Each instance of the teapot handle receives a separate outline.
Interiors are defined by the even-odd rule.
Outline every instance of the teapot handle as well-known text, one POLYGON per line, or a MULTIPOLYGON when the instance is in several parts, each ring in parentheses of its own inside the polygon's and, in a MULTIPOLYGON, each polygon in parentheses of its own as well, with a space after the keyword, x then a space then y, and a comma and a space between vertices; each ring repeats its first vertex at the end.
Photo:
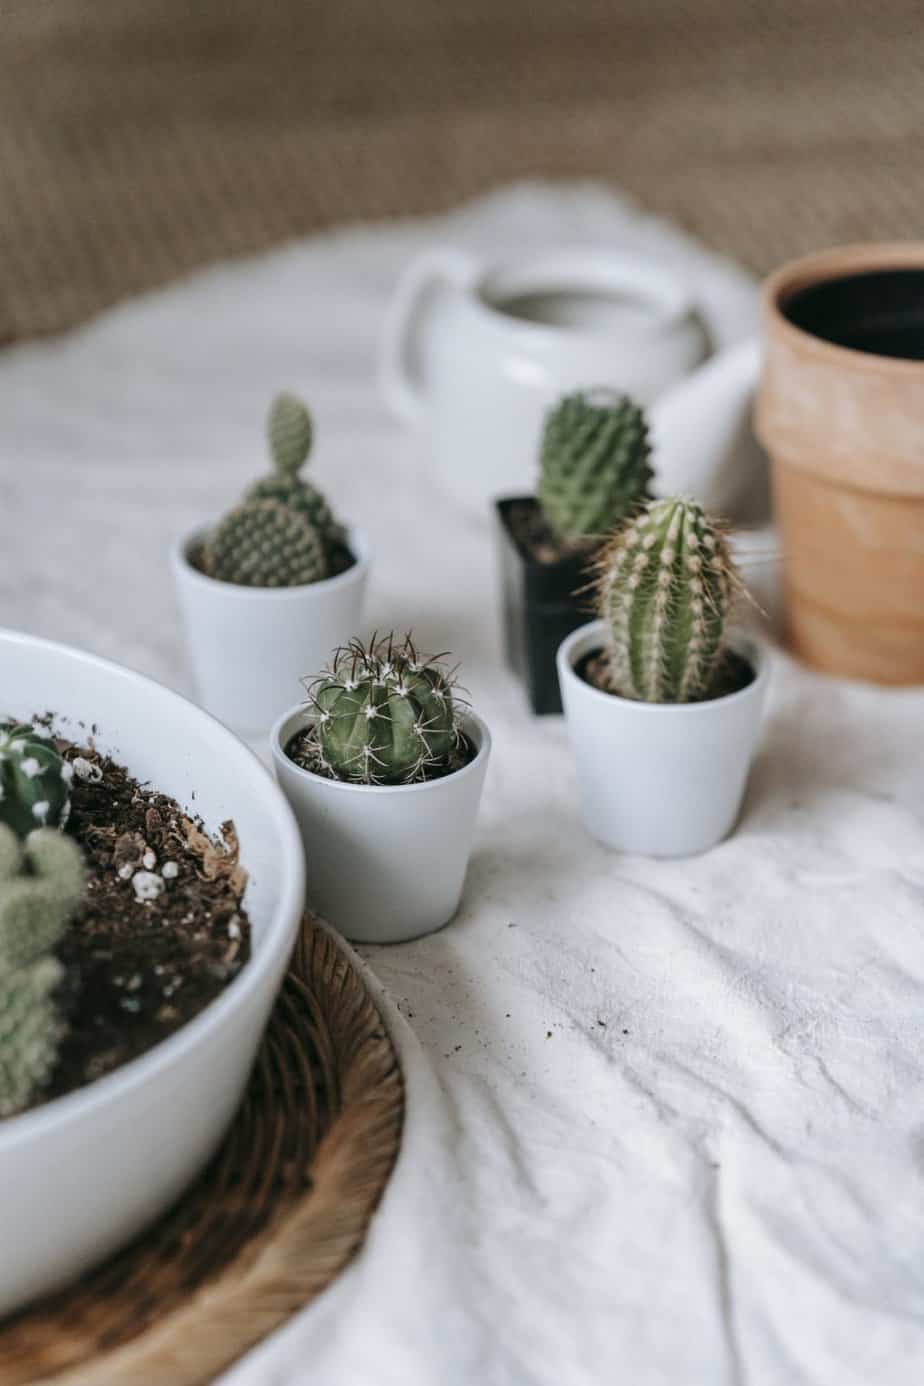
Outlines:
POLYGON ((467 286, 473 280, 476 270, 475 261, 464 253, 450 248, 439 248, 424 254, 414 261, 400 281, 385 320, 380 353, 380 385, 386 404, 396 416, 408 422, 420 419, 424 405, 424 374, 413 358, 427 302, 434 290, 441 285, 467 286))

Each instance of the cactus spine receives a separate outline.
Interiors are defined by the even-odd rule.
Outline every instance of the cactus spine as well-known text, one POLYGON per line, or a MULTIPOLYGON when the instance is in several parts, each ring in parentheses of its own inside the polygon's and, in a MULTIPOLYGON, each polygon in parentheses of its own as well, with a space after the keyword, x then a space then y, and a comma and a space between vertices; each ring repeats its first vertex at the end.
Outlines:
POLYGON ((434 778, 449 771, 452 754, 461 742, 452 678, 438 658, 421 658, 408 637, 399 645, 392 634, 367 646, 356 640, 336 652, 330 668, 309 686, 309 703, 316 717, 318 768, 334 778, 369 785, 408 784, 434 778))
POLYGON ((47 828, 31 832, 22 846, 10 828, 0 824, 0 1117, 11 1115, 28 1104, 49 1079, 54 1068, 63 1027, 53 996, 63 972, 52 952, 81 899, 85 885, 84 865, 78 845, 58 830, 47 828))
POLYGON ((22 837, 36 828, 46 826, 64 826, 69 815, 72 768, 57 751, 51 739, 36 732, 31 726, 9 722, 0 725, 0 821, 22 837))
POLYGON ((646 497, 653 472, 648 463, 650 448, 646 419, 642 409, 627 396, 615 397, 606 392, 578 393, 565 396, 547 416, 542 437, 538 498, 547 519, 559 536, 570 543, 603 535, 615 527, 646 497))
POLYGON ((599 583, 600 615, 609 623, 610 635, 607 652, 609 685, 614 692, 638 700, 660 703, 686 703, 707 697, 724 653, 724 632, 738 579, 723 535, 696 503, 675 498, 653 501, 617 533, 601 558, 599 583))
POLYGON ((309 411, 295 396, 284 392, 273 400, 266 427, 275 471, 250 485, 241 502, 221 520, 202 545, 201 567, 209 576, 241 585, 263 587, 295 586, 318 581, 328 576, 345 544, 345 533, 322 495, 298 475, 311 449, 313 430, 309 411))

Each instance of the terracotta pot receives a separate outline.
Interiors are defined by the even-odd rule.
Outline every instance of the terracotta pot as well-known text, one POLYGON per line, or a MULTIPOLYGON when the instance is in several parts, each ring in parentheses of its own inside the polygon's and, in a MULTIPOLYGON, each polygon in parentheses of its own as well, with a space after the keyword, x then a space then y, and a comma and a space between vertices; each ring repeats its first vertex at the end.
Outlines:
POLYGON ((787 636, 794 651, 819 670, 891 684, 924 683, 924 358, 924 328, 924 243, 835 249, 788 264, 769 279, 763 290, 764 364, 755 417, 757 434, 772 457, 775 508, 782 539, 787 636))

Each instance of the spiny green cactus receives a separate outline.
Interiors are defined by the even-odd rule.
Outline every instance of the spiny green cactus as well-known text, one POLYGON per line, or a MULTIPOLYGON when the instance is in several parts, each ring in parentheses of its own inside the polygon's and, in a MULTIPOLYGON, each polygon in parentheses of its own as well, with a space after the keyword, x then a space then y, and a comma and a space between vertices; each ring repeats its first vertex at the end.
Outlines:
POLYGON ((296 586, 314 582, 326 576, 327 566, 321 538, 308 521, 275 499, 245 501, 229 512, 207 538, 202 551, 202 567, 213 578, 245 586, 269 588, 296 586))
POLYGON ((658 703, 687 703, 708 695, 724 653, 724 633, 738 578, 723 534, 695 502, 678 499, 654 500, 616 534, 601 558, 599 580, 600 613, 611 628, 607 651, 609 683, 612 691, 629 698, 658 703))
POLYGON ((0 725, 0 823, 5 823, 21 837, 39 826, 64 826, 69 815, 72 768, 57 751, 51 739, 38 733, 29 725, 7 722, 0 725))
POLYGON ((446 772, 460 739, 452 677, 439 658, 421 658, 408 635, 400 645, 391 634, 366 646, 356 639, 336 652, 330 668, 309 686, 309 702, 316 716, 316 727, 321 769, 335 778, 370 785, 398 785, 427 780, 446 772))
POLYGON ((547 416, 542 439, 538 499, 549 522, 560 537, 572 543, 604 535, 620 522, 647 496, 653 472, 648 463, 650 449, 645 413, 628 397, 599 392, 567 394, 547 416))
POLYGON ((30 833, 21 847, 10 827, 0 824, 0 1117, 11 1115, 29 1103, 50 1077, 55 1064, 63 1026, 53 997, 63 972, 52 952, 82 897, 85 886, 85 873, 81 851, 74 841, 55 829, 39 829, 30 833))
POLYGON ((310 414, 300 399, 289 393, 283 393, 274 398, 269 412, 267 430, 275 472, 254 483, 245 495, 245 500, 276 499, 307 520, 320 536, 329 565, 346 541, 345 529, 337 522, 324 496, 298 474, 308 458, 313 438, 313 430, 310 414))

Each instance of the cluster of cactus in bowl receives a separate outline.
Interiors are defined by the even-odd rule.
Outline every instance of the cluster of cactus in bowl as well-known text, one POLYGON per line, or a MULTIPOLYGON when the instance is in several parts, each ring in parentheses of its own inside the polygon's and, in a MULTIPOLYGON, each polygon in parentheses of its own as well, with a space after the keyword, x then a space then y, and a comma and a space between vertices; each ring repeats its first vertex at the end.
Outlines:
POLYGON ((55 997, 63 974, 54 952, 67 924, 81 902, 85 887, 85 872, 81 848, 61 830, 69 816, 72 768, 59 754, 52 741, 25 724, 7 723, 0 726, 0 1118, 12 1115, 30 1103, 52 1075, 64 1026, 55 997))

